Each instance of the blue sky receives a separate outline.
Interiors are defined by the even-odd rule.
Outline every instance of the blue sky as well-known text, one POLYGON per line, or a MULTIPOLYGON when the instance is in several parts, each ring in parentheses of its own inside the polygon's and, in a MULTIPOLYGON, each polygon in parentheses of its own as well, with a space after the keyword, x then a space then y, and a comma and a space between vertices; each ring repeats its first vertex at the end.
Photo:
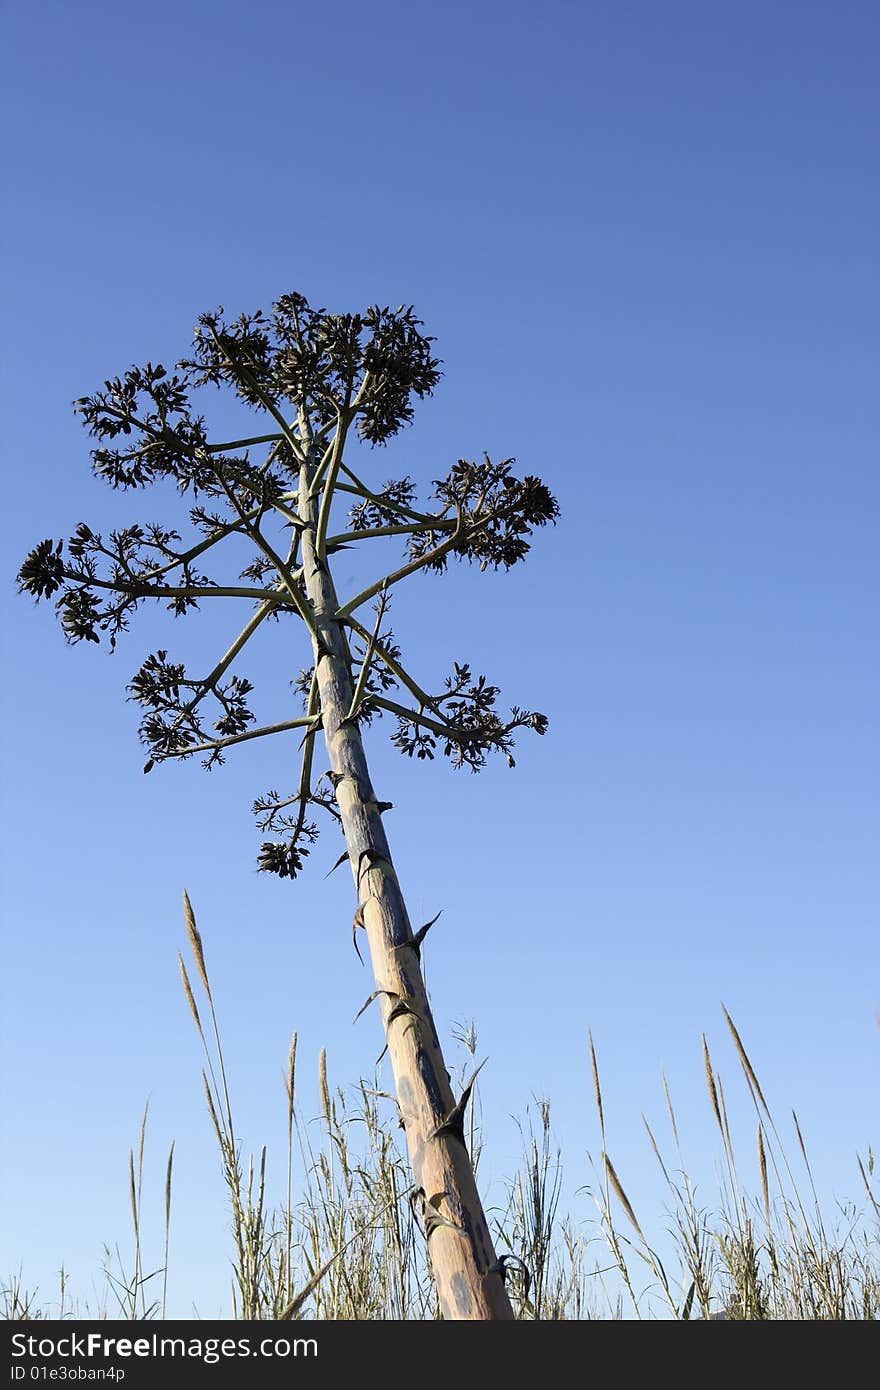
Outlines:
MULTIPOLYGON (((144 776, 126 682, 149 650, 222 652, 236 614, 172 622, 148 615, 115 654, 66 647, 50 613, 15 595, 16 565, 38 539, 92 525, 177 516, 173 496, 114 495, 89 474, 87 441, 69 403, 137 360, 173 361, 186 351, 197 314, 220 303, 236 314, 295 289, 334 310, 412 301, 436 337, 446 376, 409 431, 358 462, 377 481, 409 472, 426 485, 459 457, 514 455, 557 493, 563 517, 512 574, 420 577, 396 600, 393 623, 414 668, 437 685, 453 659, 468 659, 512 700, 550 715, 549 736, 521 740, 516 771, 494 765, 479 778, 401 760, 379 726, 367 743, 377 785, 400 809, 386 824, 413 918, 443 910, 427 959, 439 1027, 478 1020, 489 1173, 508 1171, 517 1150, 516 1115, 534 1092, 551 1096, 572 1189, 590 1179, 586 1151, 597 1152, 585 1039, 591 1026, 602 1064, 611 1157, 636 1207, 662 1228, 660 1201, 639 1114, 661 1121, 660 1065, 666 1068, 691 1160, 710 1198, 715 1154, 698 1045, 705 1028, 733 1095, 739 1090, 718 1001, 732 1010, 771 1104, 797 1108, 824 1193, 858 1195, 854 1151, 878 1140, 867 1098, 877 1090, 877 724, 878 12, 874 4, 512 3, 252 5, 56 3, 6 9, 5 430, 3 1163, 0 1275, 19 1266, 49 1297, 62 1260, 86 1295, 104 1244, 127 1240, 127 1153, 149 1094, 148 1178, 157 1225, 167 1144, 178 1144, 170 1304, 181 1315, 222 1311, 227 1285, 224 1197, 200 1092, 198 1047, 177 981, 181 888, 188 887, 204 935, 246 1146, 270 1145, 281 1182, 284 1108, 280 1077, 291 1030, 299 1030, 304 1116, 316 1112, 315 1065, 322 1044, 340 1085, 369 1068, 381 1045, 375 1018, 350 1022, 370 987, 350 947, 351 883, 322 876, 339 851, 329 832, 295 886, 256 874, 251 800, 294 775, 292 746, 252 745, 208 777, 193 763, 144 776)), ((264 644, 241 669, 275 681, 278 716, 301 652, 264 644)), ((736 1109, 744 1151, 752 1145, 748 1109, 736 1109)))

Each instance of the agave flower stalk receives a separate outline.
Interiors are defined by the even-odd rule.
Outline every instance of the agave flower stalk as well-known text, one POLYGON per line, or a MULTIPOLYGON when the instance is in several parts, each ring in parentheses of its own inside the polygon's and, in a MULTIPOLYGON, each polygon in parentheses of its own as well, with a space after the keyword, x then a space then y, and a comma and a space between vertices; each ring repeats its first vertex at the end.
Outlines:
POLYGON ((514 734, 523 727, 544 733, 546 717, 514 706, 505 717, 497 710, 498 688, 459 663, 434 695, 410 673, 385 616, 394 587, 422 569, 442 573, 453 558, 506 569, 526 557, 533 530, 555 520, 557 503, 539 478, 515 476, 511 460, 458 461, 433 487, 430 511, 416 507, 416 486, 409 477, 372 487, 361 481, 344 455, 350 438, 381 446, 413 418, 413 399, 432 395, 441 372, 412 308, 371 308, 361 315, 334 315, 311 308, 301 295, 285 295, 266 317, 260 311, 227 324, 220 311, 200 318, 191 355, 170 374, 161 366, 136 367, 75 404, 99 444, 92 453, 94 471, 116 488, 142 488, 169 476, 194 499, 188 518, 201 538, 185 546, 177 529, 141 522, 102 536, 82 522, 68 542, 40 541, 19 569, 20 588, 38 599, 52 598, 68 642, 117 640, 141 605, 156 600, 182 616, 209 599, 248 605, 251 616, 208 674, 195 676, 163 649, 149 655, 129 683, 130 695, 144 710, 139 734, 150 753, 145 768, 202 754, 205 767, 220 765, 232 747, 263 736, 281 739, 286 767, 293 739, 300 747, 299 779, 289 795, 271 790, 253 804, 263 839, 258 867, 294 880, 301 872, 319 831, 312 812, 325 812, 341 828, 358 898, 352 930, 366 932, 385 1040, 440 1307, 445 1318, 487 1320, 513 1317, 504 1282, 505 1259, 495 1253, 465 1140, 465 1113, 474 1079, 454 1097, 421 972, 421 950, 430 922, 413 932, 381 818, 390 805, 378 799, 369 774, 362 729, 383 716, 395 720, 392 742, 406 755, 431 762, 439 750, 458 768, 480 769, 494 751, 513 763, 514 734), (303 622, 313 660, 294 683, 303 711, 259 724, 251 707, 252 683, 236 669, 252 635, 266 622, 303 622), (227 443, 209 443, 204 417, 193 412, 191 394, 210 385, 226 387, 262 417, 259 429, 227 443), (406 553, 360 592, 340 602, 331 571, 332 556, 344 547, 401 541, 406 553), (232 552, 228 542, 250 548, 250 561, 238 575, 201 569, 232 552), (314 777, 315 745, 322 734, 330 770, 314 777), (348 530, 334 534, 330 521, 340 501, 348 507, 348 530), (375 622, 361 611, 373 602, 375 622))

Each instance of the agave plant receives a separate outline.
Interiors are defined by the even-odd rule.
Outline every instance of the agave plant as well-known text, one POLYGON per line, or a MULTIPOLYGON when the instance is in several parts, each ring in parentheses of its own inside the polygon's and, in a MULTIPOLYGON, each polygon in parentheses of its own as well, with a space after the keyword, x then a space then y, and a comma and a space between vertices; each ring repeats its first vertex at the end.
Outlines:
POLYGON ((302 745, 297 786, 267 792, 253 804, 263 839, 259 868, 295 880, 318 836, 318 816, 340 824, 357 894, 352 933, 365 933, 390 1063, 440 1305, 446 1318, 487 1319, 512 1317, 504 1282, 505 1261, 496 1257, 465 1141, 464 1118, 474 1079, 454 1097, 422 977, 420 953, 430 922, 412 929, 381 818, 389 808, 373 791, 362 730, 380 716, 393 720, 392 741, 406 756, 432 760, 439 751, 456 767, 477 770, 496 752, 513 764, 514 737, 522 728, 545 733, 545 715, 517 707, 501 712, 498 688, 465 664, 455 664, 439 693, 428 692, 410 672, 385 616, 394 586, 421 570, 444 571, 455 559, 506 570, 526 557, 534 530, 556 520, 557 502, 538 477, 515 475, 513 460, 458 460, 421 506, 411 477, 369 485, 352 471, 344 456, 350 436, 380 447, 412 420, 414 400, 433 394, 441 366, 413 308, 370 307, 364 314, 330 314, 289 293, 272 307, 227 322, 221 310, 200 317, 190 354, 170 372, 159 364, 133 368, 74 404, 96 443, 91 456, 95 473, 116 489, 134 490, 171 478, 188 504, 192 538, 159 524, 136 523, 103 536, 82 522, 67 542, 43 539, 19 569, 19 588, 38 599, 52 599, 68 642, 116 642, 142 604, 159 601, 177 616, 219 600, 243 607, 249 616, 210 672, 194 674, 162 648, 148 655, 130 682, 130 695, 144 709, 139 732, 149 755, 144 770, 199 755, 207 768, 222 762, 231 748, 253 739, 277 735, 287 753, 292 738, 302 745), (302 709, 260 726, 249 704, 253 687, 237 666, 249 640, 264 623, 303 623, 312 655, 293 687, 302 709), (391 538, 403 545, 402 562, 350 598, 338 598, 330 563, 339 549, 391 538), (210 387, 225 388, 260 417, 252 435, 215 443, 193 401, 210 387), (316 778, 312 767, 319 732, 325 741, 330 767, 316 778), (238 569, 242 541, 250 546, 248 564, 238 569), (344 530, 331 525, 344 505, 344 530))

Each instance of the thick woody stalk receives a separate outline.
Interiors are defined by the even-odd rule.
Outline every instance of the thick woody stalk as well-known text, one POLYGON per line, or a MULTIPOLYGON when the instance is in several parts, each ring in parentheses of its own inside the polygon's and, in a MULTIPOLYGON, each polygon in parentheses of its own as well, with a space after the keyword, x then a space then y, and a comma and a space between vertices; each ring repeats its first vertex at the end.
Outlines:
POLYGON ((300 475, 299 502, 304 580, 322 645, 315 655, 323 727, 345 838, 366 934, 415 1186, 421 1192, 432 1270, 444 1319, 505 1320, 514 1318, 477 1190, 471 1160, 463 1141, 443 1126, 456 1105, 431 1012, 410 925, 370 778, 357 718, 347 719, 353 692, 343 632, 336 616, 339 605, 327 564, 316 556, 318 500, 309 496, 315 465, 306 461, 300 475))

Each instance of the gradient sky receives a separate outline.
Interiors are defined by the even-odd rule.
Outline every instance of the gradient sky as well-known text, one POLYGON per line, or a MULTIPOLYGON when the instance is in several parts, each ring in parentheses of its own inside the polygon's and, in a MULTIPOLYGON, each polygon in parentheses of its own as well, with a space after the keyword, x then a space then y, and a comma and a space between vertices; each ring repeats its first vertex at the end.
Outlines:
MULTIPOLYGON (((115 654, 65 646, 51 611, 15 594, 14 570, 37 539, 92 524, 181 517, 172 495, 113 494, 89 474, 88 441, 69 404, 132 363, 184 355, 197 314, 220 303, 235 314, 295 289, 336 311, 411 301, 436 337, 445 380, 386 454, 364 452, 358 465, 378 482, 408 472, 426 485, 459 457, 514 455, 558 494, 562 520, 510 575, 419 576, 395 602, 393 623, 414 670, 436 686, 455 658, 469 660, 513 701, 550 715, 548 737, 521 739, 515 772, 495 764, 480 777, 402 760, 379 725, 367 737, 377 790, 398 807, 386 824, 414 921, 444 910, 426 955, 440 1032, 478 1021, 490 1202, 518 1153, 516 1122, 533 1093, 551 1096, 575 1214, 588 1218, 589 1153, 599 1151, 585 1043, 590 1026, 600 1054, 612 1159, 645 1225, 663 1231, 662 1199, 639 1115, 663 1127, 660 1066, 668 1073, 690 1167, 711 1203, 716 1155, 698 1045, 704 1029, 723 1073, 748 1174, 754 1131, 719 1005, 727 1003, 778 1116, 797 1108, 823 1195, 859 1197, 855 1152, 877 1142, 878 654, 876 634, 878 501, 878 7, 871 3, 509 3, 116 3, 5 6, 5 246, 3 594, 4 929, 1 1277, 18 1268, 50 1300, 62 1261, 79 1296, 93 1299, 103 1244, 128 1246, 127 1156, 148 1094, 147 1235, 158 1264, 165 1152, 177 1141, 170 1305, 181 1316, 229 1309, 225 1199, 200 1090, 200 1051, 176 975, 185 885, 205 939, 244 1146, 267 1144, 280 1192, 284 1159, 281 1072, 291 1031, 299 1030, 303 1118, 317 1113, 316 1057, 326 1044, 332 1080, 352 1084, 382 1046, 376 1017, 350 1022, 371 986, 350 947, 351 881, 323 877, 341 847, 329 829, 295 885, 255 873, 254 796, 294 780, 295 743, 250 744, 209 777, 194 762, 142 776, 136 712, 123 688, 148 651, 220 653, 238 614, 172 619, 147 613, 115 654)), ((283 685, 304 660, 275 641, 240 667, 276 683, 274 718, 288 717, 283 685)))

